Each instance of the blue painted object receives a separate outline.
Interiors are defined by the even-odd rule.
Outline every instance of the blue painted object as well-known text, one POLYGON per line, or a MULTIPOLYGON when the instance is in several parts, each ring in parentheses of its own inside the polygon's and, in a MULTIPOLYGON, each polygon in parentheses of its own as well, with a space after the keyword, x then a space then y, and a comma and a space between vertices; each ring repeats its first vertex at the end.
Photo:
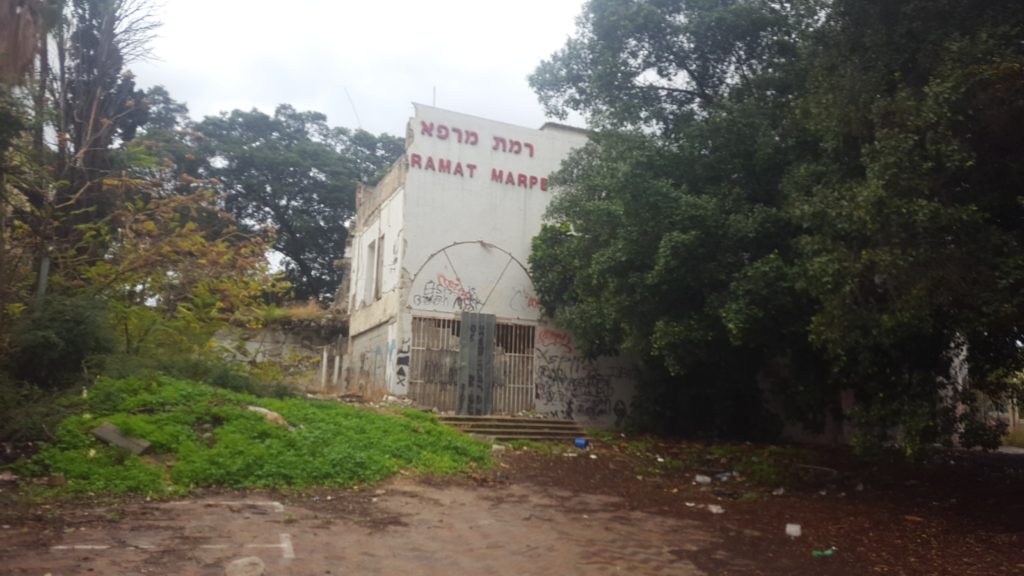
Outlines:
POLYGON ((584 438, 576 438, 574 443, 577 448, 579 448, 583 449, 587 448, 589 444, 588 439, 584 438))

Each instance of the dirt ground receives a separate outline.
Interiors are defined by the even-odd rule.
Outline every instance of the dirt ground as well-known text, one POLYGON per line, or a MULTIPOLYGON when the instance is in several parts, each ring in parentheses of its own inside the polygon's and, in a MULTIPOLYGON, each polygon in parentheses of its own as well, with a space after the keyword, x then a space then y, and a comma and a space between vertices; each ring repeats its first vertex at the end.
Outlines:
POLYGON ((710 462, 694 468, 687 443, 657 442, 640 454, 598 442, 592 450, 508 450, 498 453, 495 468, 466 477, 439 479, 402 476, 375 487, 310 493, 210 492, 181 501, 149 502, 138 499, 29 505, 14 496, 9 485, 0 492, 0 574, 150 574, 221 575, 230 561, 252 555, 264 560, 267 575, 361 574, 632 574, 836 574, 931 574, 1024 575, 1024 456, 965 454, 929 467, 880 470, 839 457, 778 496, 771 488, 734 478, 698 485, 694 473, 711 472, 725 462, 710 462), (687 463, 667 471, 652 464, 651 458, 687 463), (793 539, 785 534, 786 523, 800 524, 802 535, 793 539), (813 555, 832 548, 830 556, 813 555))

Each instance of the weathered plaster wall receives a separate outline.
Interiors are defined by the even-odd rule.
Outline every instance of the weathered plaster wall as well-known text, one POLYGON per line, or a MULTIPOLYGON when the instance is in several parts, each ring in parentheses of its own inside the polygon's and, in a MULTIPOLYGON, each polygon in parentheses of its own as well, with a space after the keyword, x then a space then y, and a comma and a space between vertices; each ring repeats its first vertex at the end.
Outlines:
POLYGON ((232 360, 240 363, 257 364, 270 364, 279 368, 283 374, 285 382, 305 390, 319 389, 321 384, 321 370, 322 354, 324 346, 332 346, 336 343, 334 338, 313 330, 263 328, 255 329, 228 328, 220 330, 213 339, 230 354, 232 360))
POLYGON ((524 264, 502 248, 485 242, 464 242, 444 247, 432 255, 416 273, 406 303, 409 308, 419 314, 432 312, 446 314, 469 312, 492 314, 503 320, 536 321, 541 317, 540 306, 524 264))
POLYGON ((386 376, 386 382, 389 393, 396 396, 405 396, 409 391, 409 380, 411 365, 411 327, 412 317, 410 313, 400 314, 398 321, 390 326, 388 345, 388 372, 386 376))
POLYGON ((357 394, 369 399, 381 399, 387 392, 386 383, 389 370, 389 356, 394 354, 394 350, 389 347, 389 334, 393 329, 393 325, 382 325, 351 338, 350 347, 346 365, 347 377, 342 393, 357 394))
POLYGON ((409 243, 404 265, 411 271, 419 270, 438 250, 459 242, 484 241, 506 250, 521 263, 527 262, 532 237, 540 230, 543 214, 553 194, 546 181, 572 149, 583 146, 587 139, 584 133, 562 129, 537 130, 493 121, 422 105, 415 105, 416 115, 410 122, 411 143, 407 149, 406 208, 405 235, 418 241, 409 243))
MULTIPOLYGON (((352 281, 350 285, 349 310, 355 312, 372 306, 377 302, 374 291, 377 269, 377 250, 382 250, 381 284, 380 289, 381 299, 398 288, 402 274, 402 258, 405 240, 404 223, 404 190, 399 187, 391 196, 381 202, 375 210, 361 216, 365 221, 357 220, 352 243, 352 281), (381 237, 385 240, 380 244, 381 237)), ((397 313, 397 301, 375 315, 379 320, 381 312, 389 317, 397 313)), ((378 322, 359 318, 354 313, 352 320, 358 323, 360 327, 372 326, 378 322)), ((359 327, 351 327, 352 333, 358 333, 359 327)))

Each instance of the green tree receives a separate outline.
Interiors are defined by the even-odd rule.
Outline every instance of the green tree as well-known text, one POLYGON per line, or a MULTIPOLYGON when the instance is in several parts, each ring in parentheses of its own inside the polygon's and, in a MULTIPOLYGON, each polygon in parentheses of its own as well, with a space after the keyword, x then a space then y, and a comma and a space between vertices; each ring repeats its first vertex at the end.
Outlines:
POLYGON ((117 144, 133 139, 141 115, 139 103, 142 96, 125 65, 142 56, 157 24, 151 17, 147 0, 49 0, 44 2, 22 3, 35 18, 38 43, 34 52, 36 64, 32 87, 22 95, 32 99, 31 152, 25 152, 28 164, 47 168, 21 177, 17 192, 28 202, 14 205, 14 217, 33 233, 38 271, 37 299, 46 295, 52 261, 59 267, 87 257, 100 257, 105 249, 100 236, 84 242, 79 226, 108 217, 122 200, 116 196, 124 187, 104 185, 120 175, 112 159, 112 150, 117 144), (74 259, 60 259, 57 255, 74 253, 74 259), (53 133, 53 141, 47 141, 47 135, 53 133))
POLYGON ((158 85, 146 89, 143 104, 144 117, 140 127, 147 134, 157 131, 174 131, 184 129, 189 124, 189 112, 187 104, 174 100, 164 86, 158 85))
POLYGON ((333 263, 342 257, 347 234, 346 223, 354 216, 356 185, 376 178, 401 153, 396 138, 327 126, 325 115, 315 112, 300 112, 287 105, 280 105, 272 117, 255 109, 248 112, 238 110, 215 117, 207 117, 193 128, 201 135, 199 149, 205 161, 199 174, 219 182, 224 193, 225 207, 242 224, 253 229, 263 226, 272 226, 277 234, 273 249, 283 256, 285 269, 297 298, 328 299, 340 284, 340 273, 333 263))
POLYGON ((230 323, 247 325, 255 322, 264 297, 274 293, 278 286, 268 269, 266 257, 267 244, 264 238, 243 233, 220 207, 220 200, 211 189, 202 189, 196 192, 125 205, 117 216, 122 224, 116 241, 105 258, 82 270, 72 286, 109 301, 109 311, 118 336, 118 350, 126 354, 150 357, 175 353, 185 356, 203 351, 216 331, 230 323))
POLYGON ((1012 374, 1022 367, 1022 351, 1020 155, 1024 147, 1012 127, 1020 118, 1021 41, 1024 8, 1014 2, 685 0, 620 2, 593 0, 586 5, 578 35, 537 70, 531 81, 550 111, 579 110, 607 130, 563 169, 549 215, 557 225, 537 238, 531 264, 543 302, 595 353, 625 347, 645 361, 654 377, 652 406, 671 406, 677 416, 696 400, 698 426, 720 432, 750 420, 740 414, 760 404, 759 391, 768 385, 792 414, 813 425, 844 389, 856 393, 861 432, 877 444, 895 425, 909 446, 943 440, 958 432, 967 443, 995 439, 960 407, 977 405, 978 391, 999 402, 1007 396, 1012 374), (950 384, 950 366, 965 349, 971 379, 950 384))
POLYGON ((1017 2, 931 1, 837 2, 816 34, 806 57, 813 65, 797 112, 818 147, 792 166, 786 188, 804 232, 797 240, 804 290, 818 302, 811 324, 811 341, 828 356, 836 381, 858 392, 858 401, 879 437, 887 426, 899 425, 907 438, 924 442, 947 439, 957 431, 968 441, 994 442, 998 431, 968 416, 984 397, 1001 403, 1012 393, 1012 375, 1024 367, 1021 345, 1024 328, 1024 205, 1021 194, 1024 137, 1011 127, 1024 120, 1024 108, 1018 95, 1024 86, 1024 7, 1017 2), (951 360, 961 347, 970 368, 968 381, 949 386, 951 360))

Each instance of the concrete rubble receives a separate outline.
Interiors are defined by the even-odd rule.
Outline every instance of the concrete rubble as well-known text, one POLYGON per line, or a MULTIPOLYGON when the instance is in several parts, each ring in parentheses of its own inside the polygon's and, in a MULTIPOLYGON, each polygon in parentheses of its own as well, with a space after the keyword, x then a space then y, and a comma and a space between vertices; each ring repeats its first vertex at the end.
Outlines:
POLYGON ((120 447, 128 450, 134 454, 139 455, 145 453, 150 447, 150 443, 144 439, 129 437, 124 435, 117 426, 108 422, 100 425, 92 430, 92 434, 98 439, 108 444, 120 447))

